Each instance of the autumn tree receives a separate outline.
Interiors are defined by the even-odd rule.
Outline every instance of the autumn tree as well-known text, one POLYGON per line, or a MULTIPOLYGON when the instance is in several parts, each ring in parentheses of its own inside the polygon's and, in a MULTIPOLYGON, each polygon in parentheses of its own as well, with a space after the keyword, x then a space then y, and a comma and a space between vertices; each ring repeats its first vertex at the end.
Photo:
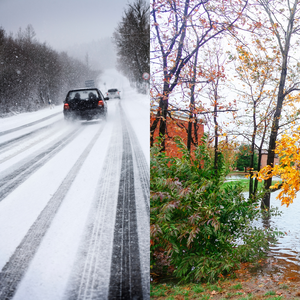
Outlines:
MULTIPOLYGON (((248 16, 256 22, 252 23, 258 38, 267 37, 263 40, 272 44, 274 51, 280 51, 280 63, 278 81, 279 83, 276 92, 276 98, 275 111, 273 116, 268 148, 268 155, 267 164, 272 168, 274 162, 276 141, 278 136, 283 107, 287 98, 291 95, 299 90, 299 67, 295 58, 297 54, 296 51, 299 40, 298 36, 299 32, 299 13, 298 0, 292 1, 281 1, 259 0, 249 6, 248 16)), ((270 208, 270 193, 268 192, 264 198, 262 203, 262 207, 270 208)), ((268 191, 272 183, 272 176, 264 182, 268 191)))
MULTIPOLYGON (((209 132, 210 141, 213 146, 214 166, 215 174, 218 173, 221 157, 223 160, 223 151, 227 151, 232 145, 232 151, 234 147, 233 143, 229 142, 226 133, 227 128, 226 120, 229 114, 235 113, 237 110, 234 100, 226 97, 227 91, 226 83, 227 79, 226 68, 226 64, 228 59, 224 49, 224 39, 216 38, 210 44, 205 45, 202 49, 199 60, 191 60, 190 63, 193 70, 189 71, 188 67, 183 71, 184 79, 190 84, 190 93, 187 93, 191 100, 188 107, 181 110, 205 119, 206 132, 209 132), (195 75, 197 69, 197 77, 201 74, 201 80, 196 80, 195 75)), ((188 126, 190 129, 191 119, 190 117, 188 126)), ((187 130, 188 136, 191 131, 187 130)), ((180 107, 184 107, 182 103, 180 107)))
MULTIPOLYGON (((189 97, 188 118, 189 118, 188 122, 187 131, 187 149, 191 152, 191 145, 198 146, 198 133, 197 129, 198 115, 196 109, 196 95, 195 90, 196 92, 197 77, 198 57, 199 52, 197 51, 194 56, 187 64, 186 72, 187 78, 186 83, 189 88, 190 93, 188 93, 189 97)), ((193 24, 191 24, 195 34, 197 45, 199 42, 199 38, 197 34, 197 30, 193 24)))
POLYGON ((270 177, 277 176, 281 177, 282 183, 277 183, 273 186, 270 187, 270 189, 281 189, 276 199, 279 199, 283 205, 289 206, 293 201, 296 197, 297 192, 300 190, 300 175, 299 171, 300 165, 300 127, 293 128, 290 129, 290 133, 285 133, 276 144, 276 148, 274 152, 279 156, 279 164, 272 167, 269 164, 265 167, 256 175, 259 180, 268 180, 270 177))
MULTIPOLYGON (((218 170, 219 138, 222 134, 222 127, 218 120, 218 114, 236 111, 230 101, 223 96, 225 94, 224 90, 226 78, 225 68, 227 57, 223 50, 224 44, 221 38, 216 38, 208 44, 202 47, 202 53, 196 52, 194 57, 191 59, 182 72, 181 78, 182 95, 182 99, 189 98, 188 104, 178 101, 177 109, 186 113, 189 115, 189 121, 186 129, 187 133, 187 148, 191 150, 191 144, 197 147, 197 129, 196 125, 199 120, 206 120, 205 124, 209 127, 213 127, 213 131, 209 133, 214 137, 214 142, 215 170, 218 170)), ((199 37, 195 26, 192 24, 195 36, 198 44, 199 37)), ((188 38, 187 45, 194 42, 188 38)), ((184 50, 188 52, 188 46, 184 50)))
MULTIPOLYGON (((166 131, 166 122, 170 96, 173 91, 182 81, 182 72, 186 65, 202 47, 215 38, 228 30, 232 30, 234 24, 237 22, 246 6, 247 2, 236 1, 222 2, 205 0, 201 1, 187 0, 183 1, 171 0, 153 0, 151 13, 152 33, 151 39, 152 53, 152 64, 154 68, 152 71, 152 75, 157 77, 159 84, 152 87, 152 96, 158 103, 159 109, 157 110, 156 117, 152 124, 150 129, 151 135, 151 141, 153 144, 153 132, 159 124, 159 135, 164 138, 166 131), (194 34, 194 28, 192 24, 196 26, 199 39, 194 39, 194 42, 189 44, 189 52, 183 51, 186 44, 187 37, 192 37, 194 34)), ((164 151, 165 144, 163 139, 162 148, 164 151)))
POLYGON ((237 135, 241 135, 243 139, 247 140, 250 146, 250 164, 247 165, 250 174, 249 185, 249 197, 255 196, 257 189, 257 179, 253 182, 254 160, 256 156, 255 152, 258 151, 258 168, 260 168, 261 158, 263 147, 266 142, 266 137, 270 127, 271 119, 274 113, 275 105, 276 89, 278 82, 276 76, 279 59, 277 51, 270 51, 261 40, 254 37, 249 46, 237 39, 236 52, 229 52, 229 60, 233 65, 235 72, 231 81, 233 82, 232 89, 237 95, 240 110, 235 119, 236 128, 233 133, 237 135))

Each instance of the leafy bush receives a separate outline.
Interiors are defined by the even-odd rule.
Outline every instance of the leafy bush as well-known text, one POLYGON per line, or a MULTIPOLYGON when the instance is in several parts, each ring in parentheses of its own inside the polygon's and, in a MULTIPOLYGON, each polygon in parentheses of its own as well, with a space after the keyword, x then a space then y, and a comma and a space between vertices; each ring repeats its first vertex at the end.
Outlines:
POLYGON ((253 261, 260 259, 268 248, 270 239, 274 239, 275 233, 270 230, 254 228, 249 224, 259 215, 258 203, 246 200, 242 193, 242 187, 238 185, 221 187, 225 183, 221 167, 217 173, 213 168, 213 161, 208 153, 205 138, 202 143, 191 156, 181 141, 177 139, 177 144, 183 154, 182 158, 169 157, 156 146, 151 149, 151 217, 150 221, 151 247, 151 264, 156 272, 168 271, 183 281, 208 281, 212 282, 219 277, 229 273, 233 270, 238 268, 240 262, 253 261))

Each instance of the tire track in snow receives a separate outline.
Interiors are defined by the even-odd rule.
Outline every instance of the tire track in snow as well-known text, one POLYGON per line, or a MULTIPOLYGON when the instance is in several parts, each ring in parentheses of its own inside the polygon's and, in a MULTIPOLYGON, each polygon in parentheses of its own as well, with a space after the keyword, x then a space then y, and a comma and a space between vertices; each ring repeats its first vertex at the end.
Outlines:
MULTIPOLYGON (((132 145, 139 174, 139 180, 140 178, 143 193, 144 199, 145 204, 149 218, 150 218, 150 176, 149 167, 146 161, 145 157, 138 140, 134 131, 130 123, 127 119, 124 118, 124 122, 125 122, 129 132, 130 138, 132 145)), ((124 117, 125 113, 122 107, 121 108, 122 112, 121 112, 124 117)))
POLYGON ((15 128, 0 132, 0 136, 23 129, 34 125, 42 122, 49 119, 54 117, 58 115, 58 114, 62 114, 62 112, 59 112, 51 115, 38 120, 21 126, 15 128))
POLYGON ((89 223, 82 242, 66 292, 66 299, 72 300, 99 299, 147 299, 147 293, 149 289, 143 286, 146 282, 142 280, 140 258, 139 242, 138 238, 134 178, 133 155, 129 133, 123 116, 121 116, 122 124, 116 125, 115 133, 110 144, 105 162, 89 217, 89 223), (123 147, 119 145, 123 139, 123 147))
POLYGON ((107 299, 109 280, 109 276, 111 261, 111 253, 118 193, 117 187, 119 183, 120 173, 120 165, 122 154, 122 140, 121 127, 117 119, 105 160, 97 186, 93 203, 91 207, 85 232, 82 240, 65 294, 65 298, 70 300, 99 299, 107 299))
MULTIPOLYGON (((46 140, 53 135, 53 131, 51 131, 45 136, 40 137, 39 135, 37 140, 34 140, 28 145, 15 152, 11 153, 9 150, 15 146, 9 147, 9 149, 5 149, 4 151, 0 151, 0 155, 1 154, 4 152, 9 152, 10 154, 2 159, 0 160, 0 164, 12 158, 36 145, 41 142, 45 141, 46 140)), ((55 123, 51 124, 54 125, 55 123)), ((1 148, 1 144, 0 146, 1 148)))
POLYGON ((108 299, 136 299, 134 300, 143 299, 143 292, 141 271, 139 245, 137 226, 136 206, 134 178, 133 158, 133 154, 130 141, 130 137, 123 117, 122 116, 123 140, 123 151, 120 182, 118 200, 116 221, 115 225, 113 246, 112 261, 110 279, 108 299))
POLYGON ((57 190, 32 226, 0 273, 0 299, 7 300, 12 299, 22 278, 26 272, 31 261, 36 253, 39 246, 59 208, 64 198, 71 186, 75 178, 87 157, 100 135, 104 127, 102 125, 99 130, 80 156, 57 190))
POLYGON ((9 140, 0 144, 1 151, 0 152, 1 154, 3 151, 4 148, 4 151, 7 151, 6 147, 10 147, 14 146, 15 143, 20 142, 32 135, 44 130, 45 130, 55 125, 60 122, 62 121, 60 120, 57 121, 53 123, 39 128, 35 130, 20 136, 11 140, 9 140))
POLYGON ((128 119, 129 118, 125 118, 126 114, 122 112, 123 117, 124 115, 124 120, 128 129, 134 154, 134 168, 135 194, 136 200, 137 226, 139 239, 140 255, 141 273, 142 277, 143 297, 145 299, 150 299, 150 170, 138 139, 128 119))
POLYGON ((49 149, 44 150, 34 157, 25 163, 20 167, 9 174, 0 179, 0 201, 1 201, 16 188, 21 184, 32 174, 41 167, 48 161, 57 153, 75 138, 77 133, 83 130, 83 127, 79 127, 70 134, 69 132, 63 136, 60 140, 48 148, 49 149))

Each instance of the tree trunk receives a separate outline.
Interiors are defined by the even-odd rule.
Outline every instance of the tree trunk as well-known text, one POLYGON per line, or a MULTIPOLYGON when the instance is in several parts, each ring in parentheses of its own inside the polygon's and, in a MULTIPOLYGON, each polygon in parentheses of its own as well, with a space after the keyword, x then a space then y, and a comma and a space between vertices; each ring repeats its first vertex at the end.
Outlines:
POLYGON ((154 132, 157 127, 158 124, 161 117, 161 111, 159 110, 158 109, 155 120, 153 122, 150 127, 150 145, 152 148, 154 141, 154 132))
MULTIPOLYGON (((258 173, 260 170, 261 162, 262 150, 262 146, 261 146, 258 151, 258 171, 257 169, 258 173)), ((258 182, 257 178, 255 178, 254 185, 254 189, 253 193, 255 197, 256 196, 258 188, 258 182)))
POLYGON ((195 58, 193 66, 193 73, 191 85, 191 90, 190 107, 189 120, 188 129, 187 148, 189 151, 189 153, 191 149, 192 133, 192 122, 194 114, 193 113, 195 104, 194 106, 195 98, 194 99, 195 94, 195 89, 196 73, 196 69, 198 58, 198 50, 195 54, 195 58))
MULTIPOLYGON (((297 10, 298 0, 294 2, 293 8, 290 8, 290 15, 288 19, 288 23, 287 30, 284 37, 285 45, 283 46, 279 32, 275 30, 275 35, 278 41, 279 46, 281 50, 282 58, 282 64, 281 73, 278 92, 277 103, 275 113, 273 119, 269 143, 267 164, 273 167, 275 155, 275 149, 279 126, 279 120, 280 120, 283 103, 285 96, 285 85, 287 73, 288 59, 288 54, 290 49, 290 45, 291 37, 293 33, 293 27, 295 16, 297 10)), ((266 194, 263 199, 261 204, 261 208, 266 209, 264 208, 270 209, 270 194, 269 189, 272 184, 272 178, 270 178, 263 183, 268 192, 266 194)), ((263 5, 269 17, 271 24, 275 24, 272 18, 272 12, 268 5, 263 5)))
POLYGON ((255 133, 254 133, 252 138, 251 149, 251 154, 250 165, 250 169, 249 176, 250 174, 249 185, 249 198, 251 198, 252 197, 254 193, 253 188, 253 180, 252 175, 253 177, 254 162, 254 158, 255 152, 254 154, 255 146, 255 133))
POLYGON ((154 132, 159 122, 159 136, 162 140, 161 141, 161 151, 165 151, 165 142, 167 126, 167 121, 166 123, 167 117, 168 108, 169 92, 169 77, 170 76, 166 75, 164 76, 168 79, 164 81, 164 87, 163 96, 160 98, 159 107, 156 117, 150 128, 150 141, 151 146, 153 146, 154 138, 154 132))
MULTIPOLYGON (((276 110, 274 115, 273 120, 270 137, 268 152, 267 165, 273 167, 275 155, 275 149, 279 126, 279 121, 281 114, 282 107, 284 98, 284 91, 283 89, 286 77, 286 59, 285 61, 285 67, 282 71, 282 72, 279 89, 277 104, 276 110)), ((261 204, 261 208, 265 209, 269 209, 270 207, 270 193, 271 192, 267 192, 264 197, 261 204)), ((264 185, 267 191, 269 191, 270 187, 272 184, 272 177, 270 178, 264 182, 264 185)))
POLYGON ((249 190, 249 198, 252 198, 253 194, 254 196, 253 185, 253 177, 252 179, 254 167, 255 145, 256 134, 257 130, 256 119, 256 107, 257 103, 254 99, 253 106, 253 131, 251 145, 251 154, 250 167, 250 171, 249 190))
POLYGON ((215 133, 215 137, 214 154, 215 154, 214 159, 214 165, 215 175, 219 174, 218 173, 219 163, 218 165, 219 160, 219 156, 218 141, 218 130, 217 113, 217 101, 215 98, 214 111, 214 115, 215 133))

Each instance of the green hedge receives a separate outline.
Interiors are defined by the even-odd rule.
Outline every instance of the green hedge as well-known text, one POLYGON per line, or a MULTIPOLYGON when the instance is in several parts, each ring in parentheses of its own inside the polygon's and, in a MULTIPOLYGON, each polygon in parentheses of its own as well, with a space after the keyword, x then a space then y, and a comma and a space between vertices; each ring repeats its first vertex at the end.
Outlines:
POLYGON ((270 229, 256 228, 251 225, 254 219, 260 217, 260 211, 257 207, 259 199, 255 202, 247 201, 242 194, 242 187, 238 185, 223 186, 224 178, 222 168, 216 173, 213 168, 213 159, 209 154, 205 138, 194 153, 194 160, 190 155, 183 143, 178 138, 177 143, 183 154, 182 158, 169 157, 156 146, 151 149, 151 267, 156 272, 163 272, 167 270, 183 281, 208 281, 212 282, 219 277, 227 274, 238 268, 240 262, 254 262, 263 257, 268 249, 270 241, 274 241, 278 233, 270 229))

